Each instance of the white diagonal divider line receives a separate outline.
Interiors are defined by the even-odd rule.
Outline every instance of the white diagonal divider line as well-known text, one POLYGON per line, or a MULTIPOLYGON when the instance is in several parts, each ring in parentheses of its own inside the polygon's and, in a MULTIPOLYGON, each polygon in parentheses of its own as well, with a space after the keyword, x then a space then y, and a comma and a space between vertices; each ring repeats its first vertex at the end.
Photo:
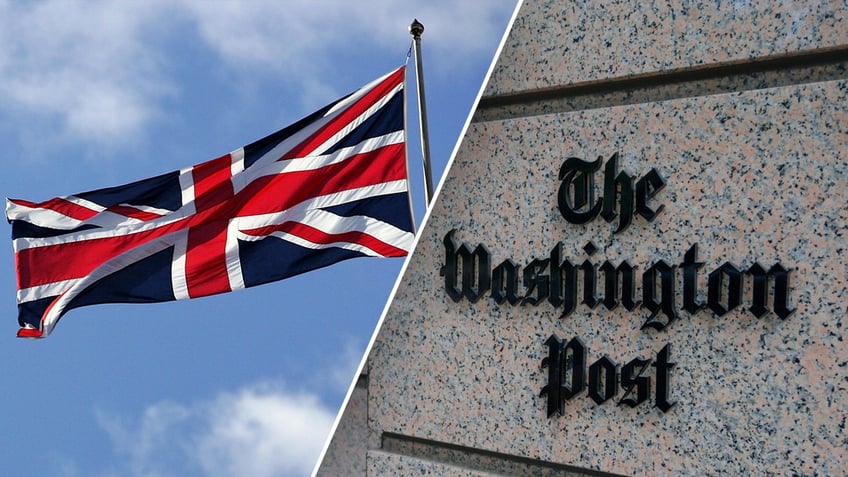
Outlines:
POLYGON ((237 176, 233 176, 233 182, 234 192, 237 193, 242 190, 255 180, 261 177, 276 175, 282 173, 316 170, 334 164, 340 163, 356 155, 375 151, 385 146, 403 143, 403 131, 398 131, 386 135, 365 140, 353 146, 342 148, 328 155, 315 156, 279 161, 269 164, 261 168, 250 167, 237 176))

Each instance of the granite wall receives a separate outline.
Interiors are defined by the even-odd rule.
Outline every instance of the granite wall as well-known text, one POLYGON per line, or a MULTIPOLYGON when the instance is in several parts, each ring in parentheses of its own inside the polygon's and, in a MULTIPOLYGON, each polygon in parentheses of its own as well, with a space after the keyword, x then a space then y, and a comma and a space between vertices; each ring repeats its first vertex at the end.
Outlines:
MULTIPOLYGON (((453 161, 368 358, 367 399, 345 411, 361 418, 357 443, 367 475, 840 475, 848 468, 848 348, 845 341, 848 292, 848 5, 844 2, 722 2, 526 1, 522 6, 474 118, 453 161)), ((330 458, 321 469, 346 468, 330 458)))

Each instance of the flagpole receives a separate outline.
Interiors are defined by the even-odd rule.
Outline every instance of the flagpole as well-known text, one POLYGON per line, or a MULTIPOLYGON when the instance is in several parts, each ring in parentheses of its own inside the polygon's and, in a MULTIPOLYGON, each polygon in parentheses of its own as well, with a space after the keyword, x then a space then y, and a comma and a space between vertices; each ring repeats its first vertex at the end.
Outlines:
POLYGON ((415 55, 416 71, 416 76, 421 144, 422 149, 425 189, 425 199, 428 206, 429 206, 433 193, 432 176, 430 160, 430 154, 425 95, 423 80, 423 69, 421 55, 421 35, 424 30, 424 26, 416 19, 409 25, 409 32, 413 39, 413 46, 415 55))

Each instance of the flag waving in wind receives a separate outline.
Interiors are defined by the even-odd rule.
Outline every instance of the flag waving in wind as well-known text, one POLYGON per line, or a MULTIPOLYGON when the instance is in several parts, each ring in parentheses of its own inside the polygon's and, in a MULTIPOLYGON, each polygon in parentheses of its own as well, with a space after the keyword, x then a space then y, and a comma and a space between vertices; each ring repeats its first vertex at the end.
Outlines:
POLYGON ((7 198, 6 217, 11 223, 17 275, 20 337, 46 337, 64 314, 72 308, 101 303, 157 302, 200 297, 263 284, 360 256, 405 257, 413 241, 413 225, 408 192, 404 123, 403 66, 288 127, 229 154, 195 166, 126 185, 55 198, 39 203, 7 198))

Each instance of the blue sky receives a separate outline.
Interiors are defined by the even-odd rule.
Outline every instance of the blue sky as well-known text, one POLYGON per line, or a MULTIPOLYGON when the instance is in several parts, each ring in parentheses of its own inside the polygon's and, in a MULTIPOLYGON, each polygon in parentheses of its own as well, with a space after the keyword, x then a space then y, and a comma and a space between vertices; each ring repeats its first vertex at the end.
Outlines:
MULTIPOLYGON (((250 1, 154 0, 144 1, 54 0, 31 2, 0 0, 0 139, 3 145, 0 190, 4 196, 35 201, 134 181, 218 157, 282 127, 404 63, 411 40, 406 28, 416 16, 425 26, 423 47, 434 176, 440 178, 516 5, 510 0, 482 1, 250 1)), ((215 297, 153 305, 102 305, 70 311, 47 340, 17 340, 13 247, 7 238, 7 253, 0 253, 2 301, 6 325, 0 327, 0 430, 0 469, 3 475, 52 476, 281 476, 310 474, 403 262, 399 259, 357 259, 284 281, 215 297)), ((413 129, 409 147, 416 219, 419 223, 424 213, 419 145, 413 129)))

